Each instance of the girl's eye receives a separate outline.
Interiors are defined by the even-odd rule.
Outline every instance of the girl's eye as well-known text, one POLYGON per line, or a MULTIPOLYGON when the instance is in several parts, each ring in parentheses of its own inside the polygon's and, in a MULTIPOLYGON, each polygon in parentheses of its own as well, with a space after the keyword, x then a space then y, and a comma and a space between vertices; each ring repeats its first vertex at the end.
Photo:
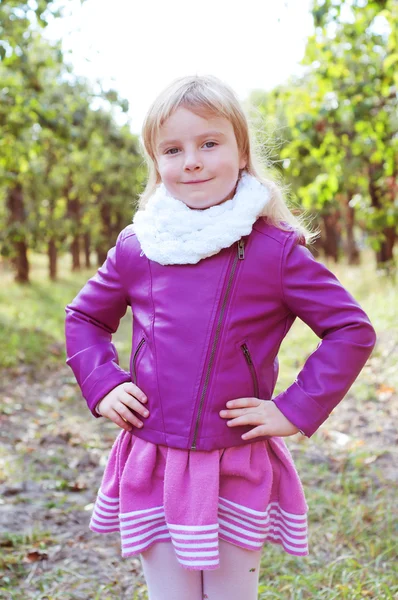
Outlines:
MULTIPOLYGON (((173 155, 177 153, 178 152, 178 148, 171 148, 166 151, 165 154, 171 154, 173 155), (176 152, 173 151, 175 150, 176 152)), ((208 144, 212 144, 214 145, 209 147, 211 148, 217 145, 217 143, 212 141, 207 141, 209 142, 205 142, 204 146, 206 146, 208 144)))

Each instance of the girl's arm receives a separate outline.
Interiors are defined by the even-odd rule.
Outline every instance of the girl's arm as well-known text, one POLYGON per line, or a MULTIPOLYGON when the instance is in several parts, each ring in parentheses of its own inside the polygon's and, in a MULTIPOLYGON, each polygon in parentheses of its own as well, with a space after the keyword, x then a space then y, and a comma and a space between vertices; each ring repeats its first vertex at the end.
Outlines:
POLYGON ((124 230, 117 237, 116 245, 109 250, 105 261, 94 276, 87 282, 71 303, 66 306, 65 332, 66 342, 67 363, 71 368, 92 413, 97 418, 102 416, 95 411, 96 404, 115 387, 125 382, 131 381, 130 374, 120 368, 117 351, 112 341, 112 334, 116 332, 120 321, 126 312, 129 303, 119 276, 118 266, 120 262, 123 242, 124 230))
POLYGON ((376 343, 376 333, 366 313, 332 273, 321 263, 316 260, 308 249, 297 241, 296 235, 292 234, 286 243, 281 268, 281 283, 284 300, 289 310, 311 327, 321 340, 314 352, 309 356, 293 384, 273 400, 285 417, 309 437, 313 434, 328 417, 335 406, 343 399, 364 366, 376 343))

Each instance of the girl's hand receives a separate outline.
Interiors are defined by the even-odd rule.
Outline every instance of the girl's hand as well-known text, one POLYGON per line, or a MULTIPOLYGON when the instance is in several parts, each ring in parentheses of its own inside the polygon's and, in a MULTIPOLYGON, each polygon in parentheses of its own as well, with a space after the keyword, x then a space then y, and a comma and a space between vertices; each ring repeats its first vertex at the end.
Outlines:
POLYGON ((264 400, 256 398, 239 398, 226 402, 227 410, 223 410, 219 413, 222 418, 232 419, 226 423, 230 427, 246 425, 257 425, 252 430, 242 435, 242 439, 252 439, 256 437, 265 435, 286 437, 293 435, 300 430, 288 420, 277 407, 275 403, 271 400, 264 400))
POLYGON ((147 397, 133 382, 125 382, 111 390, 96 406, 97 411, 103 416, 106 417, 127 431, 131 431, 134 426, 141 428, 143 424, 132 411, 135 411, 144 417, 149 417, 149 411, 141 404, 147 402, 147 397))

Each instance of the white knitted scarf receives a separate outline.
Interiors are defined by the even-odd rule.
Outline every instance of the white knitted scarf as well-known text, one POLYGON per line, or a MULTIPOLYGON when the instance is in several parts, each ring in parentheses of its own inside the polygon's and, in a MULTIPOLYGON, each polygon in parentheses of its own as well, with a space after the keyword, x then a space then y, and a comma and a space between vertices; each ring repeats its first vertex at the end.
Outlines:
POLYGON ((234 197, 222 203, 202 210, 190 208, 183 202, 170 195, 163 183, 159 185, 143 209, 136 212, 133 219, 133 227, 142 249, 141 255, 145 254, 150 259, 163 265, 174 264, 195 264, 202 259, 218 253, 221 249, 229 247, 243 236, 250 234, 252 228, 271 196, 269 189, 246 171, 243 171, 237 185, 234 197))

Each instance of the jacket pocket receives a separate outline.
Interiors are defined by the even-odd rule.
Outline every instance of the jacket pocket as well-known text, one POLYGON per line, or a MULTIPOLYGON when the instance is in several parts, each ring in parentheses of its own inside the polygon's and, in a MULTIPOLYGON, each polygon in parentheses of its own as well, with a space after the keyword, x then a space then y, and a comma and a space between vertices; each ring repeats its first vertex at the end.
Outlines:
POLYGON ((254 393, 254 397, 259 398, 259 388, 257 376, 253 361, 250 352, 246 343, 244 343, 240 346, 250 371, 253 383, 254 393))
POLYGON ((139 354, 143 347, 146 341, 145 338, 142 338, 137 347, 134 354, 132 362, 132 375, 133 381, 136 385, 136 364, 139 354))

